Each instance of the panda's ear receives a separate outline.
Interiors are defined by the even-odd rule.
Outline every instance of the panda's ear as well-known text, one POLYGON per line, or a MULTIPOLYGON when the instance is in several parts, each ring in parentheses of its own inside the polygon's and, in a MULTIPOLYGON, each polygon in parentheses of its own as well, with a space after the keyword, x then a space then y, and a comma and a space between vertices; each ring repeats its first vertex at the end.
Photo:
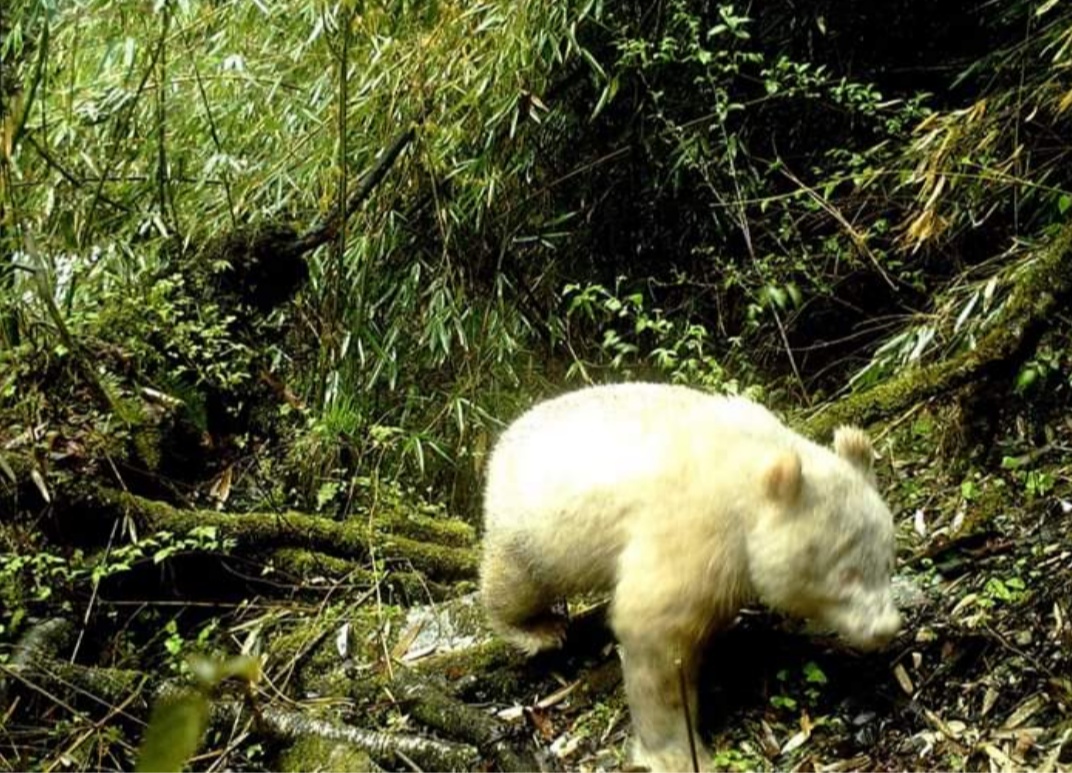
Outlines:
POLYGON ((780 454, 771 461, 764 473, 763 478, 764 487, 768 496, 775 501, 783 505, 793 505, 799 497, 802 485, 802 472, 800 456, 794 451, 789 450, 780 454))
POLYGON ((875 454, 871 440, 863 430, 852 426, 840 426, 834 433, 833 447, 836 453, 855 467, 869 479, 874 479, 873 466, 875 454))

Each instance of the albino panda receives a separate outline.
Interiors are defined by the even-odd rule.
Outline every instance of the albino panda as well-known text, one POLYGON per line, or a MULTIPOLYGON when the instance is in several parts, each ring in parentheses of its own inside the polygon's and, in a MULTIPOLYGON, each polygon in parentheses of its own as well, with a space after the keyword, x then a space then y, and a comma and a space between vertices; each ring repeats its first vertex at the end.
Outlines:
POLYGON ((891 597, 894 539, 892 515, 875 488, 872 443, 861 430, 844 426, 835 433, 833 450, 814 444, 786 427, 768 410, 746 399, 719 397, 676 386, 631 384, 583 389, 537 405, 514 422, 498 441, 490 460, 485 501, 485 534, 481 573, 483 602, 493 626, 502 636, 530 654, 563 644, 565 621, 550 610, 558 599, 582 592, 608 591, 613 594, 610 622, 621 645, 626 689, 636 736, 635 761, 654 770, 686 770, 692 767, 679 678, 684 669, 689 716, 695 718, 697 657, 711 633, 732 621, 742 604, 758 599, 772 608, 825 623, 861 649, 880 647, 898 632, 901 620, 891 597))

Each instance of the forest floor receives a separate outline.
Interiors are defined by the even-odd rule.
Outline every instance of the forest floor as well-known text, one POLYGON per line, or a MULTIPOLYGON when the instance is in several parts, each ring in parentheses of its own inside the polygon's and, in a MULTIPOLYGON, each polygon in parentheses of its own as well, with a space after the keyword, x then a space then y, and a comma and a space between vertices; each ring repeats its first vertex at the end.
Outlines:
MULTIPOLYGON (((246 512, 247 492, 268 490, 292 455, 257 451, 277 463, 204 465, 199 483, 178 484, 163 473, 145 474, 144 458, 197 448, 163 441, 186 437, 173 405, 150 394, 137 432, 117 433, 90 389, 68 405, 40 402, 32 429, 13 414, 0 430, 4 486, 2 589, 6 663, 0 670, 9 707, 0 726, 0 769, 123 769, 130 768, 152 704, 190 676, 189 655, 259 655, 262 672, 242 692, 211 690, 213 710, 193 769, 618 769, 627 764, 629 725, 618 657, 597 599, 575 605, 566 649, 527 660, 487 633, 473 592, 479 539, 474 526, 395 484, 362 481, 348 491, 350 517, 287 511, 246 512)), ((717 769, 819 771, 876 770, 1072 771, 1072 625, 1069 621, 1072 588, 1072 421, 1062 405, 1027 417, 1007 409, 985 442, 967 440, 953 408, 931 402, 871 429, 879 454, 878 477, 898 521, 897 590, 906 625, 885 651, 859 655, 834 638, 759 609, 748 609, 711 643, 701 681, 701 726, 717 769)), ((181 455, 158 461, 157 470, 173 470, 181 455)))

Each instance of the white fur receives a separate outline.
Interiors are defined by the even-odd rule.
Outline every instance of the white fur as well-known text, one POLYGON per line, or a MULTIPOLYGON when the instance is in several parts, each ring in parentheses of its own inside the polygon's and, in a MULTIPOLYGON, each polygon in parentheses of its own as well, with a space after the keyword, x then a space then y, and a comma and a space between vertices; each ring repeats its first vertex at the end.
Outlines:
MULTIPOLYGON (((889 592, 894 547, 892 516, 873 486, 870 440, 860 430, 842 429, 837 437, 843 457, 794 433, 765 408, 742 398, 716 397, 682 387, 645 384, 587 388, 537 405, 507 428, 489 462, 485 507, 484 597, 492 623, 505 636, 529 652, 562 644, 564 624, 547 611, 554 599, 588 591, 613 591, 611 623, 623 647, 627 687, 638 737, 638 760, 662 768, 682 763, 686 741, 677 684, 680 668, 693 677, 700 648, 711 631, 729 622, 743 603, 756 597, 775 609, 819 619, 862 648, 882 645, 901 624, 889 592)), ((696 692, 690 681, 687 699, 694 704, 696 692)))

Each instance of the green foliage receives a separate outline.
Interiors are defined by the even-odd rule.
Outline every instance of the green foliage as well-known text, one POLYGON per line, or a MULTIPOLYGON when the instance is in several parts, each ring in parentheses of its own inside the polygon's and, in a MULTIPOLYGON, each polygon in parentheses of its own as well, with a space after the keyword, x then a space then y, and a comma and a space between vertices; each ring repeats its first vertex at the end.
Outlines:
MULTIPOLYGON (((248 487, 275 508, 295 502, 342 517, 444 513, 443 497, 469 504, 479 495, 478 471, 502 419, 567 381, 650 378, 734 393, 791 372, 805 399, 817 381, 866 389, 904 368, 972 348, 995 325, 1033 243, 1067 218, 1072 202, 1067 146, 1072 12, 1062 4, 1004 0, 979 7, 993 22, 995 45, 959 79, 960 91, 935 95, 889 85, 906 70, 945 73, 965 60, 958 51, 937 62, 868 59, 844 31, 826 29, 837 4, 622 3, 483 0, 416 4, 155 2, 139 8, 114 0, 63 3, 11 0, 0 17, 0 402, 33 427, 60 401, 32 382, 63 385, 72 412, 84 411, 83 385, 94 389, 85 459, 109 458, 117 441, 155 472, 161 451, 135 391, 149 385, 182 399, 205 429, 209 394, 239 394, 268 369, 300 397, 278 408, 291 421, 264 445, 234 445, 264 488, 248 487), (331 244, 310 256, 311 283, 291 306, 275 311, 252 338, 235 333, 246 321, 208 298, 179 261, 219 234, 263 223, 312 225, 342 203, 391 139, 413 126, 416 138, 331 244)), ((40 550, 0 556, 1 624, 8 636, 41 607, 97 583, 183 552, 232 548, 210 528, 183 535, 160 533, 89 556, 40 550)), ((200 686, 156 715, 138 767, 178 770, 197 748, 214 686, 226 675, 192 667, 200 686)), ((1058 342, 1042 346, 1015 378, 1024 397, 1069 388, 1068 354, 1058 342)), ((827 677, 810 662, 798 673, 782 673, 771 705, 793 711, 817 703, 827 677)), ((213 626, 192 633, 171 620, 153 649, 176 671, 187 653, 210 646, 213 626)), ((1018 457, 1006 476, 1028 499, 1053 495, 1056 477, 1018 457)), ((1019 603, 1029 593, 1020 568, 989 581, 980 595, 982 606, 1019 603)), ((730 749, 714 755, 718 768, 768 766, 761 756, 730 749)), ((901 488, 916 505, 934 501, 927 480, 912 476, 901 488)), ((960 489, 965 501, 1002 493, 1000 485, 965 480, 960 489)), ((929 446, 937 430, 931 416, 912 417, 912 437, 929 446)), ((592 710, 592 735, 614 724, 616 714, 592 710)), ((932 561, 922 557, 921 574, 938 576, 932 561)))
POLYGON ((803 672, 806 683, 822 685, 827 683, 828 680, 825 674, 816 663, 810 661, 804 665, 803 672))
POLYGON ((903 183, 914 193, 913 211, 908 215, 904 239, 914 248, 947 240, 961 232, 978 228, 983 221, 1011 218, 1018 228, 1041 227, 1061 222, 1068 207, 1068 189, 1072 181, 1055 160, 1068 155, 1068 146, 1042 139, 1066 124, 1070 100, 1063 76, 1072 58, 1068 43, 1072 12, 1059 3, 1044 3, 1038 6, 1011 1, 1004 10, 1009 17, 1021 14, 1025 35, 977 60, 961 75, 961 82, 984 81, 987 91, 967 106, 932 116, 916 128, 915 136, 905 155, 912 168, 903 183))
MULTIPOLYGON (((106 578, 131 571, 138 564, 148 562, 159 564, 177 554, 187 552, 227 552, 234 548, 234 539, 220 539, 214 526, 196 527, 183 537, 164 530, 126 544, 119 544, 95 556, 87 556, 79 550, 67 555, 57 555, 43 550, 14 553, 0 553, 0 597, 4 603, 0 607, 0 634, 15 636, 28 612, 44 602, 51 602, 54 596, 66 600, 76 588, 87 585, 94 587, 106 578)), ((62 606, 67 607, 69 602, 63 601, 62 606)))
POLYGON ((1045 471, 1039 470, 1027 471, 1024 482, 1025 491, 1030 499, 1048 494, 1054 488, 1055 482, 1053 475, 1045 471))
POLYGON ((979 600, 980 605, 987 607, 1000 603, 1014 605, 1020 604, 1027 598, 1029 593, 1024 582, 1020 577, 1013 576, 1003 579, 996 577, 988 578, 983 589, 983 595, 979 600))
POLYGON ((566 321, 579 323, 582 329, 592 327, 604 331, 597 363, 585 363, 579 358, 574 359, 569 375, 579 374, 589 381, 592 367, 602 367, 630 379, 647 377, 734 394, 742 391, 738 381, 728 377, 712 353, 708 331, 704 326, 647 307, 644 293, 638 292, 621 295, 595 283, 584 286, 571 284, 564 287, 563 296, 567 300, 566 321))
POLYGON ((222 311, 217 304, 204 301, 188 288, 183 276, 174 274, 155 281, 142 293, 131 293, 129 288, 114 286, 99 288, 97 298, 98 308, 88 313, 83 321, 85 333, 112 338, 140 363, 145 373, 158 373, 171 384, 189 385, 182 391, 190 393, 193 387, 227 391, 236 390, 250 378, 253 353, 249 346, 236 341, 233 331, 234 317, 222 311))
POLYGON ((260 665, 258 659, 245 656, 223 659, 192 657, 188 660, 188 669, 195 679, 192 688, 167 694, 156 702, 140 746, 135 771, 180 771, 199 746, 209 720, 212 694, 227 679, 237 679, 250 686, 260 680, 260 665))
MULTIPOLYGON (((1010 18, 1023 13, 1024 36, 974 62, 961 77, 962 83, 983 82, 982 93, 966 106, 927 116, 915 129, 911 143, 903 145, 901 166, 909 171, 900 175, 898 194, 912 193, 902 220, 900 247, 913 252, 950 249, 973 233, 984 232, 994 246, 988 251, 963 256, 970 261, 989 260, 982 268, 983 277, 955 281, 932 302, 933 313, 913 319, 902 332, 886 341, 875 353, 871 362, 853 378, 853 387, 863 389, 894 371, 927 357, 936 359, 974 347, 979 336, 998 320, 1009 288, 1029 263, 1025 232, 1043 239, 1066 220, 1072 177, 1065 162, 1071 146, 1047 138, 1065 134, 1071 100, 1064 79, 1072 54, 1067 43, 1072 24, 1070 9, 1051 2, 1036 7, 1011 1, 1003 11, 1010 18)), ((1028 394, 1063 370, 1052 366, 1065 355, 1046 351, 1022 368, 1014 381, 1016 390, 1028 394)))
POLYGON ((768 329, 773 317, 814 297, 830 295, 839 271, 870 262, 888 270, 881 249, 889 227, 882 217, 871 223, 850 223, 840 214, 838 201, 889 159, 888 141, 926 115, 918 100, 888 100, 872 85, 834 76, 824 66, 795 60, 752 39, 752 22, 727 3, 709 6, 679 0, 666 5, 658 34, 650 38, 644 25, 627 22, 618 25, 616 77, 639 80, 644 100, 639 119, 648 127, 646 152, 659 183, 652 196, 668 200, 696 219, 678 218, 694 250, 689 277, 709 281, 723 292, 740 291, 748 298, 748 317, 735 323, 747 323, 753 331, 768 329), (811 122, 823 108, 845 112, 859 129, 852 135, 809 136, 808 160, 802 165, 792 164, 769 144, 773 126, 791 152, 796 148, 798 126, 785 126, 787 114, 811 122), (745 243, 744 255, 701 245, 731 242, 741 236, 745 243), (811 226, 817 215, 826 214, 841 227, 816 229, 811 226), (859 145, 856 136, 877 143, 859 145), (787 179, 793 190, 784 193, 787 179))
POLYGON ((1049 494, 1054 488, 1057 481, 1051 473, 1043 469, 1026 469, 1033 461, 1033 457, 1029 454, 1022 456, 1006 456, 1002 458, 1001 465, 1002 469, 1010 471, 1014 479, 1020 482, 1029 499, 1032 499, 1049 494))
MULTIPOLYGON (((790 711, 795 711, 798 705, 797 700, 787 694, 780 693, 770 696, 770 704, 776 708, 783 709, 790 711)), ((791 672, 787 669, 781 669, 776 673, 776 677, 782 689, 789 686, 791 679, 791 672)))
POLYGON ((793 698, 787 695, 782 695, 772 695, 770 698, 770 704, 776 708, 792 711, 796 711, 798 705, 796 699, 793 698))
POLYGON ((711 763, 712 769, 722 771, 748 771, 765 770, 769 768, 764 758, 756 752, 733 748, 718 749, 713 753, 711 763))
MULTIPOLYGON (((517 384, 530 325, 506 297, 503 277, 476 287, 467 267, 510 247, 534 221, 527 206, 488 229, 492 214, 525 195, 537 161, 531 152, 514 153, 514 142, 541 125, 548 108, 539 98, 554 71, 576 65, 599 68, 576 36, 577 25, 600 12, 596 3, 437 3, 420 11, 293 2, 269 4, 160 3, 134 20, 121 2, 96 0, 87 6, 55 8, 50 16, 49 78, 38 92, 38 110, 26 113, 28 140, 16 143, 10 158, 14 175, 33 180, 22 189, 21 223, 49 265, 61 310, 75 320, 97 316, 98 325, 75 325, 80 336, 111 332, 140 364, 168 360, 159 374, 166 388, 193 402, 192 387, 235 388, 250 375, 247 354, 230 334, 233 320, 209 304, 183 301, 179 275, 150 283, 146 298, 142 279, 169 256, 165 244, 196 244, 241 222, 296 219, 310 225, 330 208, 397 130, 411 122, 419 123, 419 140, 365 208, 351 219, 346 239, 312 257, 312 284, 298 323, 319 332, 316 366, 297 370, 294 386, 329 426, 339 410, 357 417, 350 436, 372 423, 403 429, 397 461, 419 472, 444 448, 457 456, 500 407, 498 385, 517 384)), ((42 27, 22 17, 5 43, 16 47, 42 27)))
MULTIPOLYGON (((382 484, 392 504, 417 506, 414 500, 394 494, 399 490, 393 480, 408 468, 424 474, 431 460, 444 464, 450 461, 443 442, 433 434, 425 430, 375 424, 363 426, 355 413, 339 423, 340 413, 337 408, 318 418, 312 417, 290 447, 286 466, 296 471, 296 489, 283 494, 284 498, 295 496, 315 502, 315 510, 321 511, 349 503, 355 489, 365 491, 382 484), (352 474, 353 469, 370 469, 376 471, 376 477, 352 474)), ((463 434, 467 429, 463 424, 458 431, 463 434)))
POLYGON ((185 552, 228 552, 234 548, 235 542, 233 538, 219 539, 217 527, 211 526, 193 527, 185 536, 178 536, 169 531, 164 530, 124 545, 113 547, 92 570, 92 579, 96 581, 117 573, 128 571, 134 564, 147 560, 155 564, 159 564, 177 554, 185 552))
POLYGON ((817 663, 810 661, 803 665, 800 675, 796 676, 786 668, 777 672, 776 677, 781 687, 785 691, 771 696, 769 700, 771 705, 777 708, 795 712, 799 706, 799 699, 787 693, 791 691, 799 691, 806 700, 807 705, 816 705, 821 696, 821 688, 829 682, 826 674, 817 663))
POLYGON ((62 557, 43 552, 27 554, 0 553, 0 596, 3 602, 0 612, 0 634, 6 638, 17 634, 31 606, 51 599, 58 585, 66 588, 74 579, 74 573, 67 560, 62 557))
POLYGON ((186 637, 179 627, 177 620, 172 617, 164 626, 165 637, 163 643, 164 648, 168 656, 168 666, 171 671, 190 674, 191 669, 201 664, 213 638, 217 632, 219 621, 215 618, 201 626, 195 638, 191 640, 186 637))
POLYGON ((1042 389, 1047 387, 1053 391, 1065 389, 1072 385, 1072 366, 1072 351, 1045 341, 1040 344, 1033 357, 1024 364, 1017 375, 1015 385, 1016 391, 1036 398, 1042 389))
MULTIPOLYGON (((304 459, 300 494, 324 508, 336 500, 354 461, 471 493, 490 436, 550 381, 651 377, 733 391, 766 375, 790 373, 806 393, 832 357, 809 345, 849 334, 867 315, 915 308, 937 249, 973 223, 991 217, 986 191, 1001 189, 1000 207, 1042 228, 1068 210, 1061 149, 1046 152, 1015 110, 1035 105, 1055 137, 1067 105, 1060 82, 1069 12, 1050 4, 1026 46, 996 49, 997 95, 959 110, 931 109, 926 93, 889 93, 862 67, 853 78, 805 51, 828 44, 825 17, 801 8, 792 25, 776 25, 784 9, 670 0, 653 16, 649 4, 492 0, 359 8, 351 4, 162 2, 135 18, 116 0, 94 0, 77 6, 20 3, 1 52, 22 83, 3 190, 19 227, 0 234, 19 269, 0 268, 0 324, 12 343, 48 329, 54 356, 68 356, 56 322, 26 292, 25 263, 38 254, 57 308, 78 339, 101 338, 120 349, 99 365, 105 387, 127 357, 201 415, 201 391, 239 391, 256 375, 255 356, 234 334, 235 319, 209 301, 184 299, 188 278, 169 271, 176 254, 243 225, 317 223, 357 187, 357 177, 403 128, 415 127, 416 139, 331 245, 310 256, 311 281, 303 297, 270 320, 281 341, 265 344, 272 368, 309 408, 289 459, 304 459), (1027 56, 1046 57, 1024 86, 1008 86, 1027 56)), ((952 285, 939 310, 886 341, 852 383, 860 390, 941 351, 970 346, 998 312, 1010 275, 998 268, 952 285)), ((1004 24, 1027 11, 1012 1, 992 11, 1004 24)), ((1035 362, 1020 376, 1021 389, 1031 389, 1045 369, 1035 362)), ((882 325, 862 331, 859 346, 875 345, 882 325)), ((825 378, 840 387, 842 363, 825 378)))
POLYGON ((732 6, 671 2, 656 28, 646 24, 641 6, 604 7, 598 3, 438 3, 422 11, 287 4, 160 4, 131 24, 119 3, 97 0, 88 8, 57 10, 51 20, 50 79, 38 96, 48 112, 33 113, 12 157, 18 173, 31 176, 24 224, 57 271, 54 284, 66 314, 99 314, 109 330, 156 330, 127 339, 139 362, 162 362, 163 386, 198 408, 190 386, 235 389, 250 375, 249 354, 233 341, 230 318, 211 305, 184 307, 181 278, 171 277, 132 293, 176 240, 194 245, 247 220, 314 221, 335 203, 401 126, 418 123, 418 139, 335 245, 312 256, 312 284, 293 317, 294 329, 316 331, 315 361, 296 368, 291 385, 309 404, 307 491, 315 493, 339 466, 339 438, 358 453, 428 477, 464 472, 453 461, 479 453, 500 417, 526 404, 525 391, 541 391, 545 344, 567 341, 578 362, 720 389, 747 375, 754 346, 832 292, 839 271, 880 260, 885 223, 875 220, 873 245, 862 225, 817 230, 808 224, 837 210, 837 199, 889 154, 882 143, 923 115, 918 101, 888 101, 871 84, 854 82, 755 41, 752 20, 732 6), (681 254, 679 282, 648 284, 643 303, 620 310, 635 328, 601 330, 595 342, 560 333, 572 323, 556 288, 611 286, 595 272, 566 268, 593 245, 593 260, 605 260, 601 230, 625 220, 641 225, 627 286, 640 286, 638 273, 666 279, 667 271, 644 256, 681 254), (826 143, 793 170, 766 146, 772 119, 780 110, 824 110, 832 106, 865 127, 865 145, 826 143), (628 126, 652 173, 622 219, 600 209, 598 188, 618 183, 616 168, 591 161, 612 150, 595 144, 582 159, 571 151, 592 120, 607 137, 628 126), (732 299, 715 322, 701 286, 732 299), (397 428, 397 439, 373 452, 375 426, 397 428), (744 235, 747 255, 716 247, 744 235), (573 81, 587 86, 562 90, 554 101, 545 94, 573 81), (820 250, 834 262, 810 260, 820 250))
MULTIPOLYGON (((1000 318, 1000 312, 1007 297, 1008 276, 998 274, 979 281, 958 285, 936 299, 936 311, 889 337, 875 350, 866 366, 851 377, 849 383, 854 390, 861 391, 883 381, 899 370, 975 348, 977 340, 1000 318)), ((1010 266, 1005 272, 1019 270, 1021 266, 1010 266)))

